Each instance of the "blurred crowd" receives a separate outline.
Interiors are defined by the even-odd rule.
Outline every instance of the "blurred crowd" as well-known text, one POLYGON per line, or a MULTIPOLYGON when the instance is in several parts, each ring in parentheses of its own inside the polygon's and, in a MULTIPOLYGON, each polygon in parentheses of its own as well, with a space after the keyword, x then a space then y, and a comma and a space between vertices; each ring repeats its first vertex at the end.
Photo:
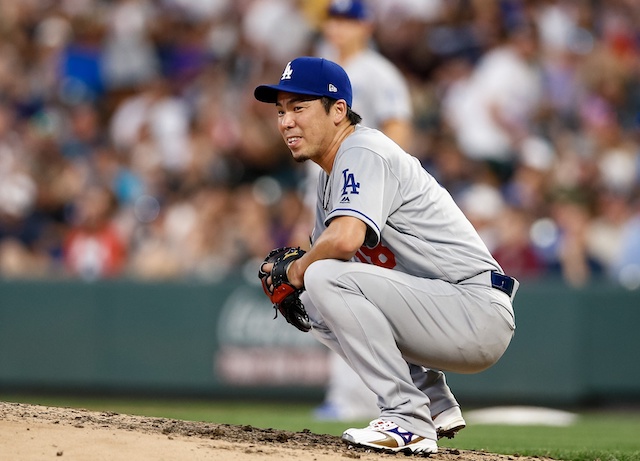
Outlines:
MULTIPOLYGON (((257 264, 271 248, 287 244, 309 245, 298 223, 309 214, 302 197, 306 179, 303 167, 293 162, 278 133, 274 108, 254 101, 253 90, 258 83, 276 83, 287 60, 319 50, 326 0, 0 0, 0 278, 78 277, 89 280, 115 276, 146 280, 189 279, 212 281, 244 269, 254 277, 257 264)), ((376 28, 372 45, 399 67, 409 83, 414 107, 412 153, 451 192, 507 273, 523 280, 556 275, 575 287, 605 277, 632 289, 640 287, 640 2, 631 0, 379 0, 372 2, 376 28)))

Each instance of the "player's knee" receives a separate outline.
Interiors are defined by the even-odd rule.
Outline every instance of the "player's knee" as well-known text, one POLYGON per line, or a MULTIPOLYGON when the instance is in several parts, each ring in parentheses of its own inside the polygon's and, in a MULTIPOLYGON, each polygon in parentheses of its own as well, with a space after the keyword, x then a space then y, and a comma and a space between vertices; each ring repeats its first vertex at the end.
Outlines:
POLYGON ((333 294, 337 294, 344 290, 348 290, 352 288, 348 278, 343 277, 348 271, 348 264, 343 261, 331 259, 326 259, 314 262, 309 266, 305 272, 304 279, 305 288, 315 303, 325 304, 333 294))
POLYGON ((304 285, 306 290, 313 298, 314 292, 322 293, 322 292, 327 290, 335 279, 335 276, 339 268, 340 261, 326 259, 313 262, 306 270, 304 276, 304 285))
POLYGON ((353 272, 349 262, 331 259, 317 261, 311 264, 305 272, 304 279, 305 288, 311 299, 322 316, 326 316, 340 304, 340 300, 346 292, 359 292, 358 282, 353 276, 353 272))

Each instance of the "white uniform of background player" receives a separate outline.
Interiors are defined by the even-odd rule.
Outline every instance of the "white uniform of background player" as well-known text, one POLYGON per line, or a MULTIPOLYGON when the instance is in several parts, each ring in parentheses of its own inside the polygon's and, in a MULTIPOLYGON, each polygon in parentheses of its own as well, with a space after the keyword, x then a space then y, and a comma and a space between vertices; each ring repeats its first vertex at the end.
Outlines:
MULTIPOLYGON (((317 54, 340 64, 346 71, 351 81, 353 94, 353 108, 363 119, 363 125, 379 129, 405 149, 409 148, 412 131, 411 125, 412 109, 408 85, 400 71, 387 59, 370 46, 374 26, 371 12, 362 1, 338 0, 331 3, 328 10, 328 18, 323 27, 323 37, 327 40, 320 45, 317 54)), ((315 412, 316 419, 331 420, 344 420, 371 419, 379 414, 376 397, 355 373, 337 354, 330 353, 330 378, 324 403, 315 412)), ((320 169, 315 163, 307 162, 309 184, 308 207, 315 207, 316 178, 320 169)))

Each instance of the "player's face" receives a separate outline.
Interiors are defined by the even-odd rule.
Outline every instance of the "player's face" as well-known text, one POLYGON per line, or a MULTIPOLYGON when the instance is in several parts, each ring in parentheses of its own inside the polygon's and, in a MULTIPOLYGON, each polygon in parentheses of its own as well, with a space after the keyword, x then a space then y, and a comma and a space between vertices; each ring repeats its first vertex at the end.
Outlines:
POLYGON ((336 128, 331 117, 327 112, 319 99, 311 99, 307 96, 289 93, 280 92, 276 104, 278 115, 278 128, 287 146, 290 150, 295 160, 301 162, 306 160, 319 161, 328 151, 334 138, 336 128))
POLYGON ((330 17, 325 22, 323 26, 323 33, 328 42, 339 50, 344 51, 353 48, 355 43, 359 47, 368 41, 373 32, 371 23, 363 21, 337 17, 330 17))

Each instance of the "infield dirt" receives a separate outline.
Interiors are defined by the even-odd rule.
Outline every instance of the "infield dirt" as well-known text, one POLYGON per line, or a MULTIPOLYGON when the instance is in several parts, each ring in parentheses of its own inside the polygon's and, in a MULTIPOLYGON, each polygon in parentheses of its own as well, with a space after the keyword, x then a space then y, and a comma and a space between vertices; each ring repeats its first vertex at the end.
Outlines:
MULTIPOLYGON (((312 433, 308 431, 292 432, 243 426, 196 422, 75 409, 0 402, 0 461, 35 461, 50 460, 73 461, 205 461, 213 460, 236 461, 326 461, 342 459, 359 459, 363 461, 382 461, 396 458, 405 459, 404 455, 373 453, 363 449, 346 447, 336 436, 312 433)), ((434 461, 544 461, 544 458, 508 456, 489 453, 442 448, 440 452, 429 458, 434 461)))

